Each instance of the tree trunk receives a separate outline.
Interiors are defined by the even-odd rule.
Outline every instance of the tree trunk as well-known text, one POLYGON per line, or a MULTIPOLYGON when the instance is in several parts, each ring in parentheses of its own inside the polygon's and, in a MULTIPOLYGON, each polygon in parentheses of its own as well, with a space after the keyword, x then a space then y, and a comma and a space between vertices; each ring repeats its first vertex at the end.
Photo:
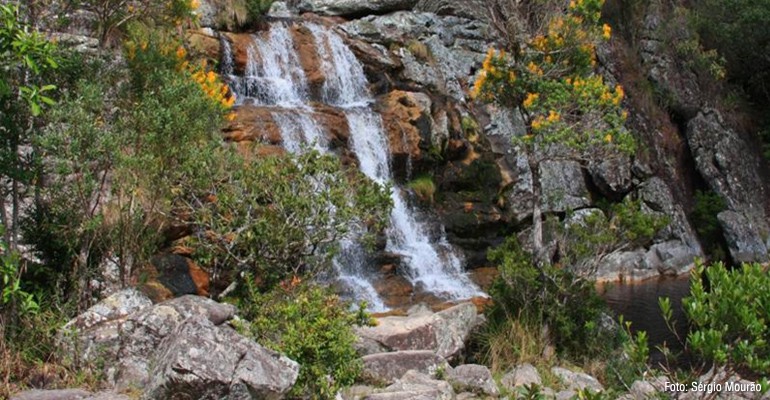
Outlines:
POLYGON ((542 270, 547 263, 543 240, 543 228, 541 202, 542 202, 542 188, 540 178, 539 161, 534 153, 534 149, 530 149, 527 155, 527 159, 532 177, 532 228, 533 260, 538 269, 542 270))

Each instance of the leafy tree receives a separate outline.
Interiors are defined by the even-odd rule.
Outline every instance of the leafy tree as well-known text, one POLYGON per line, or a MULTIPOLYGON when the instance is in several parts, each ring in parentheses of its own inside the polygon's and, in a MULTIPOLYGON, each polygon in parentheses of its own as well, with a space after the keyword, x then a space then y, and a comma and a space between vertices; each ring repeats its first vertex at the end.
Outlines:
POLYGON ((543 228, 541 204, 543 196, 540 178, 540 165, 544 160, 569 159, 583 162, 610 157, 619 153, 633 153, 635 146, 633 138, 623 127, 626 116, 620 105, 625 95, 621 86, 610 88, 603 80, 602 76, 594 72, 596 43, 602 39, 609 39, 612 30, 609 26, 598 24, 603 0, 577 0, 571 2, 564 14, 554 16, 543 31, 513 47, 514 57, 509 56, 503 51, 498 52, 490 49, 472 93, 475 99, 508 107, 519 107, 527 126, 527 134, 515 139, 515 144, 524 149, 533 178, 533 240, 535 261, 540 268, 547 262, 543 244, 543 228))
POLYGON ((280 281, 296 276, 315 276, 327 269, 341 239, 353 233, 355 225, 363 223, 376 232, 384 228, 389 209, 389 199, 384 189, 356 171, 342 171, 338 158, 311 151, 295 157, 286 156, 268 157, 247 161, 230 171, 226 179, 213 186, 208 196, 191 198, 185 205, 193 213, 198 230, 192 243, 204 265, 211 265, 217 271, 237 269, 250 272, 261 281, 263 288, 270 288, 280 281))
POLYGON ((49 93, 56 88, 44 82, 45 71, 58 67, 54 56, 55 46, 41 34, 25 23, 18 7, 7 4, 0 4, 0 176, 2 180, 2 189, 0 195, 0 214, 2 224, 6 227, 5 240, 13 251, 17 248, 20 210, 25 187, 34 181, 36 172, 33 161, 36 154, 33 148, 32 153, 24 150, 31 142, 38 119, 45 106, 55 104, 49 93), (10 216, 9 217, 5 201, 9 193, 11 198, 10 216))

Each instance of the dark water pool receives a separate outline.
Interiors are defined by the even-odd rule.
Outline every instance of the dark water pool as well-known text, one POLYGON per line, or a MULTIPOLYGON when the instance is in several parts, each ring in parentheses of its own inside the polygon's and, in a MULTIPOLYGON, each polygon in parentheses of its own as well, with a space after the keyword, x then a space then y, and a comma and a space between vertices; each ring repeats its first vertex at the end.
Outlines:
POLYGON ((681 299, 689 294, 689 277, 681 278, 662 278, 654 279, 635 284, 609 284, 599 288, 599 292, 616 316, 623 315, 625 320, 632 322, 632 331, 647 331, 652 362, 662 361, 662 354, 654 348, 665 343, 673 351, 681 350, 682 346, 674 333, 669 330, 662 317, 658 303, 659 297, 666 297, 670 298, 673 311, 673 316, 679 336, 684 340, 687 332, 686 319, 681 306, 681 299))

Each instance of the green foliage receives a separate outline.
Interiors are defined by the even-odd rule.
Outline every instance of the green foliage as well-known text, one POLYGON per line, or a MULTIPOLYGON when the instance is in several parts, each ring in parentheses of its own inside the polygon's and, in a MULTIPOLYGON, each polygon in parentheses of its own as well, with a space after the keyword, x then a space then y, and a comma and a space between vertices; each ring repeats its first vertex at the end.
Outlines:
MULTIPOLYGON (((209 192, 211 196, 208 201, 200 197, 189 198, 184 206, 192 212, 199 228, 193 241, 198 259, 217 270, 247 270, 259 279, 263 288, 267 290, 280 281, 293 276, 313 276, 327 270, 342 238, 351 235, 357 225, 369 227, 369 232, 377 232, 384 228, 389 210, 390 202, 386 189, 373 182, 357 171, 343 171, 337 157, 309 151, 296 156, 283 156, 267 157, 246 161, 230 170, 225 180, 216 181, 209 192)), ((363 239, 371 244, 374 237, 370 234, 363 239)))
POLYGON ((23 289, 21 285, 22 281, 19 255, 15 252, 8 249, 6 244, 0 241, 0 306, 2 306, 2 312, 0 312, 0 334, 2 334, 7 319, 12 319, 18 316, 23 316, 27 314, 33 314, 39 310, 39 305, 33 294, 29 293, 23 289))
POLYGON ((418 197, 421 201, 429 203, 433 203, 434 199, 434 195, 436 191, 436 187, 435 183, 430 175, 421 175, 416 178, 407 184, 408 187, 413 190, 418 197))
POLYGON ((694 228, 699 236, 704 248, 713 259, 721 261, 727 259, 727 253, 723 244, 723 235, 722 230, 717 218, 718 214, 726 209, 726 205, 723 199, 717 194, 711 191, 696 191, 694 208, 690 216, 694 228))
POLYGON ((614 348, 613 343, 617 344, 618 334, 602 326, 601 319, 605 306, 596 293, 592 282, 578 279, 568 270, 548 265, 541 270, 533 265, 531 256, 522 249, 515 238, 509 238, 505 244, 490 252, 490 260, 498 266, 500 277, 490 288, 490 294, 495 303, 488 313, 489 322, 486 329, 496 329, 500 326, 516 320, 535 330, 540 330, 542 326, 547 326, 549 338, 561 354, 576 360, 582 360, 601 355, 614 348))
POLYGON ((300 364, 300 375, 290 395, 300 398, 323 399, 333 399, 339 390, 354 383, 361 370, 361 362, 354 348, 356 336, 351 328, 355 325, 364 325, 370 323, 368 315, 362 312, 349 311, 349 305, 327 289, 309 284, 299 283, 295 280, 267 294, 261 294, 256 285, 249 285, 248 295, 240 302, 239 308, 248 322, 244 327, 246 332, 261 344, 281 352, 300 364))
POLYGON ((683 299, 684 312, 693 327, 687 337, 688 348, 705 360, 727 368, 738 369, 746 368, 759 375, 767 376, 770 372, 770 329, 767 318, 770 307, 770 278, 765 267, 755 264, 745 264, 738 268, 729 271, 722 263, 715 263, 708 267, 698 264, 693 272, 691 282, 691 295, 683 299), (708 290, 703 281, 708 281, 708 290))
POLYGON ((702 41, 708 48, 716 50, 727 62, 728 76, 742 85, 758 100, 765 104, 770 103, 770 61, 766 56, 770 50, 770 28, 767 23, 770 18, 770 0, 701 0, 693 3, 692 21, 702 41))
POLYGON ((259 21, 268 13, 274 1, 275 0, 246 0, 246 5, 247 13, 249 20, 254 22, 259 21))

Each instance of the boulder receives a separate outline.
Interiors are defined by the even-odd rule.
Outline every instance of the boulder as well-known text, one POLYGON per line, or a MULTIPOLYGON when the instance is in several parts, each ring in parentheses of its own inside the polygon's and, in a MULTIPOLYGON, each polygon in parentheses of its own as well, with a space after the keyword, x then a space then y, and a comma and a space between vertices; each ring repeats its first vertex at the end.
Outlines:
POLYGON ((60 390, 30 390, 15 394, 9 399, 14 400, 84 400, 91 397, 93 393, 79 389, 62 389, 60 390))
MULTIPOLYGON (((728 210, 742 214, 746 223, 741 230, 742 236, 750 241, 747 235, 754 237, 767 237, 770 232, 766 212, 768 203, 766 183, 761 176, 762 162, 749 144, 736 132, 727 125, 718 111, 711 109, 701 110, 687 125, 686 137, 698 171, 712 190, 725 200, 728 210)), ((754 246, 751 250, 745 247, 738 252, 742 260, 767 261, 767 253, 759 246, 754 246)), ((729 226, 731 222, 737 222, 736 214, 728 214, 725 220, 729 226)))
MULTIPOLYGON (((103 320, 93 325, 79 328, 76 321, 82 320, 83 315, 69 322, 60 333, 61 346, 71 354, 77 353, 78 358, 87 362, 99 362, 104 364, 106 381, 119 389, 134 387, 145 387, 150 377, 150 367, 155 361, 157 349, 163 339, 172 333, 186 319, 195 316, 207 318, 212 324, 220 325, 232 318, 235 312, 235 307, 227 304, 221 304, 209 299, 188 295, 151 306, 147 306, 136 310, 129 315, 113 314, 115 317, 103 320)), ((110 302, 106 300, 94 307, 106 307, 110 302)))
POLYGON ((551 160, 547 160, 540 163, 540 179, 542 187, 543 199, 543 212, 563 212, 591 205, 590 195, 579 163, 575 161, 551 160))
POLYGON ((749 219, 744 215, 740 213, 728 210, 718 213, 717 218, 724 233, 732 260, 736 263, 751 262, 766 262, 769 260, 768 255, 768 249, 749 219))
POLYGON ((538 385, 542 385, 542 380, 536 368, 532 365, 528 363, 525 363, 514 368, 512 371, 508 372, 502 377, 501 382, 502 386, 509 392, 514 392, 519 386, 538 385))
POLYGON ((489 396, 499 396, 499 390, 490 371, 486 366, 473 364, 467 364, 458 366, 450 370, 446 374, 446 380, 453 385, 456 390, 460 392, 466 391, 489 396))
POLYGON ((309 12, 317 14, 334 16, 357 17, 372 14, 384 14, 390 12, 401 10, 411 10, 417 2, 417 0, 302 0, 296 8, 301 12, 309 12))
POLYGON ((170 335, 165 338, 159 345, 155 364, 151 371, 151 378, 145 390, 144 399, 181 398, 278 399, 291 389, 299 374, 299 366, 296 362, 264 348, 235 332, 232 328, 225 326, 217 326, 204 316, 198 315, 187 319, 170 335))
POLYGON ((434 352, 442 358, 451 358, 457 356, 464 347, 465 343, 473 329, 479 324, 479 318, 476 307, 473 303, 468 302, 457 305, 437 313, 422 313, 406 316, 394 316, 379 318, 377 326, 357 328, 357 334, 362 338, 378 343, 385 348, 392 351, 407 350, 426 350, 434 352))
POLYGON ((408 350, 406 351, 401 351, 373 354, 362 357, 363 366, 362 377, 367 380, 376 383, 386 383, 391 384, 402 378, 407 371, 414 370, 435 377, 437 372, 441 370, 445 371, 450 367, 444 358, 429 350, 408 350))
POLYGON ((422 159, 421 142, 427 145, 431 143, 433 120, 430 112, 432 103, 426 94, 401 91, 393 91, 379 99, 378 107, 382 117, 383 127, 387 135, 394 170, 402 175, 406 175, 407 165, 413 162, 418 162, 422 159))
POLYGON ((133 288, 129 288, 120 291, 104 299, 64 325, 61 329, 62 332, 67 332, 87 330, 98 324, 123 318, 138 311, 152 306, 152 301, 145 295, 133 288))
POLYGON ((619 200, 632 189, 633 182, 631 169, 632 163, 629 156, 623 155, 617 155, 617 156, 599 160, 595 160, 589 164, 588 170, 593 182, 602 194, 609 198, 619 200))
POLYGON ((587 388, 595 392, 600 392, 604 390, 604 388, 598 380, 592 376, 584 373, 576 372, 560 367, 554 367, 550 371, 561 380, 564 386, 575 391, 579 391, 587 388))

